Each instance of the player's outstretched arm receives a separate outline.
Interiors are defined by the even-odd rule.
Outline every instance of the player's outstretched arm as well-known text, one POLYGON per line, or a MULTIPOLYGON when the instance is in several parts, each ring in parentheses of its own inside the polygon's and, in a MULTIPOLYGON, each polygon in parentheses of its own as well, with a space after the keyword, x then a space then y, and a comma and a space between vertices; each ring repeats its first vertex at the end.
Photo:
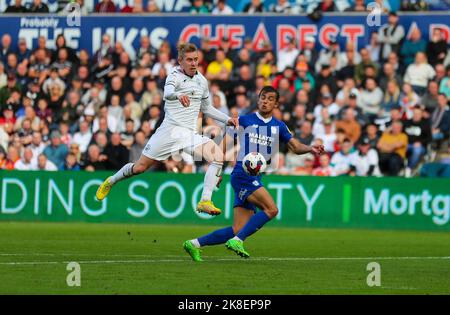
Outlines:
POLYGON ((239 123, 238 118, 232 118, 222 112, 218 110, 211 104, 209 96, 201 101, 201 111, 207 116, 213 119, 223 123, 226 125, 230 126, 234 126, 235 128, 239 128, 239 123))
POLYGON ((310 146, 303 144, 298 140, 294 138, 291 138, 288 143, 288 149, 295 153, 296 154, 300 155, 302 154, 311 153, 319 155, 323 153, 324 151, 324 146, 322 145, 314 145, 310 146))

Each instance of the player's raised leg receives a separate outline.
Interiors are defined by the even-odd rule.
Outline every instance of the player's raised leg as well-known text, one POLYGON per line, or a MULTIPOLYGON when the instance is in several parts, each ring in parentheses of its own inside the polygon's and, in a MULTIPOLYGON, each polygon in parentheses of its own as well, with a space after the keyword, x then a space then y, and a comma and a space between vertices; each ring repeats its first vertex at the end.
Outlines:
POLYGON ((255 191, 248 197, 246 201, 255 205, 262 210, 253 215, 243 227, 239 231, 233 238, 226 242, 226 247, 231 250, 232 250, 242 257, 246 258, 250 257, 248 253, 244 248, 243 243, 245 239, 257 231, 278 214, 278 210, 272 197, 263 186, 255 191))
POLYGON ((225 243, 232 238, 243 228, 253 215, 253 211, 240 207, 234 207, 234 219, 233 226, 231 226, 216 230, 210 233, 195 239, 184 241, 183 247, 189 254, 194 261, 202 261, 201 256, 201 248, 205 246, 209 246, 221 244, 225 243))
POLYGON ((112 176, 108 177, 99 187, 96 193, 96 197, 98 200, 102 200, 107 197, 113 185, 121 180, 140 174, 144 172, 152 166, 155 161, 152 159, 143 155, 142 154, 137 162, 133 163, 128 163, 124 165, 121 169, 112 176))
POLYGON ((196 157, 201 157, 210 163, 204 178, 204 183, 202 195, 201 200, 197 205, 197 211, 200 212, 207 213, 211 215, 217 215, 221 214, 221 210, 215 206, 211 199, 213 191, 217 184, 220 179, 222 171, 223 163, 223 153, 219 146, 212 141, 208 141, 202 145, 195 148, 194 153, 196 157))

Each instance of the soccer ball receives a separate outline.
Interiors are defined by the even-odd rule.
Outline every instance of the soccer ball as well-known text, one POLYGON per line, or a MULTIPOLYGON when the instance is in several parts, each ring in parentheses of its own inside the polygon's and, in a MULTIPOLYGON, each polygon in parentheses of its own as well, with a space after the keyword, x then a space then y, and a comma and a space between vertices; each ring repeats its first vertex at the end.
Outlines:
POLYGON ((244 158, 242 162, 242 164, 244 171, 248 174, 252 176, 257 176, 262 172, 264 172, 267 166, 267 163, 263 155, 257 152, 249 152, 244 158))

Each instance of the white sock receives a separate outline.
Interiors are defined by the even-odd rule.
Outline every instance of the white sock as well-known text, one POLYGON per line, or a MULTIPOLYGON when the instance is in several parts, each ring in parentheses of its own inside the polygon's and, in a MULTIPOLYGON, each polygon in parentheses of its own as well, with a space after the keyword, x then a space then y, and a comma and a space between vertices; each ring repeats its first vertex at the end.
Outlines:
POLYGON ((113 185, 114 184, 123 179, 131 176, 135 174, 133 174, 133 169, 134 163, 127 163, 127 164, 123 166, 120 170, 111 177, 110 181, 113 185))
POLYGON ((214 188, 215 188, 218 181, 220 179, 223 163, 213 162, 209 165, 209 166, 205 175, 204 179, 204 183, 202 195, 201 200, 203 201, 207 201, 211 200, 212 193, 214 188))
POLYGON ((233 237, 234 240, 237 240, 242 242, 242 240, 237 236, 233 237))
POLYGON ((192 239, 194 240, 190 240, 190 241, 194 247, 198 248, 202 247, 201 246, 199 242, 198 239, 192 239))

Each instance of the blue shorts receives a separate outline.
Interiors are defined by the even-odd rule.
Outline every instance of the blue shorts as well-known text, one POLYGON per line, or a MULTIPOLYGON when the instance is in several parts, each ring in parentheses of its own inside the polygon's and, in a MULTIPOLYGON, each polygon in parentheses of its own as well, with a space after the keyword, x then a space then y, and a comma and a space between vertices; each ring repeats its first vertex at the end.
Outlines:
POLYGON ((261 176, 250 176, 244 172, 239 172, 233 171, 231 174, 231 184, 235 193, 234 203, 233 207, 242 207, 256 212, 257 208, 253 203, 247 201, 247 198, 255 191, 263 186, 261 180, 261 176))

